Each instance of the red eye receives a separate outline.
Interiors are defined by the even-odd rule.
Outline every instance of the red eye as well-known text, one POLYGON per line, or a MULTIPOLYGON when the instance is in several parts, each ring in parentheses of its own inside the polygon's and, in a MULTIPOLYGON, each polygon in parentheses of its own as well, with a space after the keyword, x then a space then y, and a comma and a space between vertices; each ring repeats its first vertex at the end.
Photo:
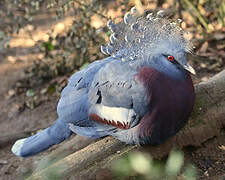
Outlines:
POLYGON ((174 59, 174 57, 172 56, 168 56, 168 60, 171 61, 175 60, 174 59))

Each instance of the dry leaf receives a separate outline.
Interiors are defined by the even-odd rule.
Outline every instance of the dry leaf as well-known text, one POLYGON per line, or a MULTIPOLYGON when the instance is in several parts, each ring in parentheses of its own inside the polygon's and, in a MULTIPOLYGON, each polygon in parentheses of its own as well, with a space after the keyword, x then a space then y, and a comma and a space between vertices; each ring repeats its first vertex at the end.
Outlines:
POLYGON ((225 34, 223 33, 216 33, 215 32, 214 37, 216 40, 221 40, 225 38, 225 34))
POLYGON ((206 42, 208 41, 204 42, 199 50, 199 52, 204 53, 207 51, 208 46, 208 42, 206 42))
POLYGON ((225 145, 221 145, 219 146, 218 147, 218 148, 225 151, 225 145))

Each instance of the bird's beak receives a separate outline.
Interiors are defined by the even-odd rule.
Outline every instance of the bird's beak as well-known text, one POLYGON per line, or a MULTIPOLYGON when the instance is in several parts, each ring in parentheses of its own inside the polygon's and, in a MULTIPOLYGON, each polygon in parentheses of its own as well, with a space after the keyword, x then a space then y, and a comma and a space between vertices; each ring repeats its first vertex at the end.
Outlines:
POLYGON ((184 69, 195 75, 196 75, 196 73, 193 67, 188 64, 184 64, 183 67, 184 69))

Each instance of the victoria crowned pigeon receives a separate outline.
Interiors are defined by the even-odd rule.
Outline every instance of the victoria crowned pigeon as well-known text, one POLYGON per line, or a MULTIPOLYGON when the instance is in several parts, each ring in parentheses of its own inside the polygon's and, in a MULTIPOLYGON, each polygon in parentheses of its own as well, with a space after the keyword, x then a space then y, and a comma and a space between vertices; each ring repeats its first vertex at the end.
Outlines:
POLYGON ((47 149, 51 146, 69 138, 72 132, 92 138, 98 138, 110 135, 128 144, 136 144, 140 145, 149 144, 153 145, 162 143, 167 139, 177 133, 186 123, 194 105, 195 94, 190 73, 195 74, 194 69, 187 63, 186 56, 187 52, 192 52, 192 45, 184 36, 184 31, 179 27, 180 20, 172 20, 163 16, 162 10, 155 14, 149 14, 142 16, 138 16, 137 9, 133 8, 124 16, 124 21, 116 25, 111 21, 108 22, 108 26, 112 33, 109 44, 101 47, 101 51, 110 56, 102 60, 93 62, 84 69, 72 75, 67 86, 63 89, 57 109, 58 114, 58 118, 53 125, 30 137, 16 141, 12 148, 12 152, 17 156, 26 157, 33 155, 47 149))

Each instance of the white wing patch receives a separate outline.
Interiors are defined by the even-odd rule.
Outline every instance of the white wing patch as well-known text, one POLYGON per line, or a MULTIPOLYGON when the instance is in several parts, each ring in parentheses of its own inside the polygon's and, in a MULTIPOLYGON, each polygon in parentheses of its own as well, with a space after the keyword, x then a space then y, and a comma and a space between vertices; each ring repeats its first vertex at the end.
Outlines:
POLYGON ((132 117, 136 115, 136 114, 133 109, 128 109, 120 107, 111 107, 105 106, 98 104, 96 104, 94 108, 95 110, 96 111, 92 113, 94 113, 101 117, 101 118, 106 120, 110 122, 116 122, 118 125, 118 122, 122 124, 126 124, 130 125, 131 123, 132 117))

